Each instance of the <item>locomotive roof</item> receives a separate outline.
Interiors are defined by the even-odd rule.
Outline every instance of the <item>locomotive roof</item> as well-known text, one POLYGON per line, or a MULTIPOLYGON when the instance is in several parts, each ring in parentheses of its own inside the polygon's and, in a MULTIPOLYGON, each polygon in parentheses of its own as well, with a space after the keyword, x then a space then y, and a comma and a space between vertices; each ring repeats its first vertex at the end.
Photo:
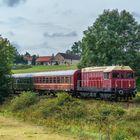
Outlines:
POLYGON ((91 67, 83 68, 82 71, 83 72, 98 71, 109 72, 110 72, 114 70, 133 70, 128 66, 105 66, 101 67, 91 67))
POLYGON ((17 78, 20 77, 18 78, 22 77, 20 78, 28 77, 28 78, 36 76, 61 76, 72 75, 78 70, 67 70, 63 71, 56 71, 44 72, 30 73, 16 74, 11 75, 16 78, 17 78))

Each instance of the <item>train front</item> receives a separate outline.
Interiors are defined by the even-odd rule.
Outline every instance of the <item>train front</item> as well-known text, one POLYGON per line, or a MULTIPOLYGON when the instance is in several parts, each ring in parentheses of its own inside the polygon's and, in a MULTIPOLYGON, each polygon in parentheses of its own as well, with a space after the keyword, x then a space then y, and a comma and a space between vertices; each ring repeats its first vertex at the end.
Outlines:
POLYGON ((116 95, 121 98, 121 97, 128 98, 130 97, 131 98, 135 97, 136 93, 137 93, 135 81, 134 72, 129 66, 122 66, 117 68, 113 70, 112 70, 110 74, 111 74, 111 80, 112 90, 116 93, 114 94, 118 94, 116 95))

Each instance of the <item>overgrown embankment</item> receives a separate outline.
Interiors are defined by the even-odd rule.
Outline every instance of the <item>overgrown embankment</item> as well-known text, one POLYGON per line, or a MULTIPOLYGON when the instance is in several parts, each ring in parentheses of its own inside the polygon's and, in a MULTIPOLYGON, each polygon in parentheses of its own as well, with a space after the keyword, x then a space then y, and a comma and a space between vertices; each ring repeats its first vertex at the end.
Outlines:
MULTIPOLYGON (((8 114, 18 118, 45 126, 55 131, 65 133, 79 137, 82 139, 99 139, 99 137, 109 140, 109 139, 116 140, 140 140, 140 115, 139 104, 134 105, 134 104, 119 103, 99 101, 95 100, 85 100, 77 99, 73 98, 65 93, 59 93, 57 98, 49 98, 45 96, 39 96, 35 93, 27 92, 29 93, 24 93, 19 96, 14 97, 14 98, 6 103, 1 110, 4 114, 8 114)), ((137 98, 138 103, 139 98, 137 98)))

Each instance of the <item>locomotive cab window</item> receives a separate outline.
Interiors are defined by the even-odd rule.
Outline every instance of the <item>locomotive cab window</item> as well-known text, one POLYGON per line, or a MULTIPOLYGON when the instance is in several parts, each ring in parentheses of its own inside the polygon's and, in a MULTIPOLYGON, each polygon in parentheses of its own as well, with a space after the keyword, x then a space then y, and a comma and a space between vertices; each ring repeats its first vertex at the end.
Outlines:
POLYGON ((113 72, 112 74, 112 78, 117 79, 121 78, 120 77, 120 73, 118 72, 113 72))
POLYGON ((134 76, 132 72, 127 72, 126 74, 126 78, 129 79, 135 78, 134 77, 134 76))
POLYGON ((104 79, 109 79, 109 72, 105 72, 104 75, 104 79))

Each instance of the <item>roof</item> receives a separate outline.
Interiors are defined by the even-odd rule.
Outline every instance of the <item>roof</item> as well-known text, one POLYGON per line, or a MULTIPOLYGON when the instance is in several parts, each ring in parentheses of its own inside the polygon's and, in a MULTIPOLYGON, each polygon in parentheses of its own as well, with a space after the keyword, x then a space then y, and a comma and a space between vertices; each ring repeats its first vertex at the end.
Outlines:
POLYGON ((74 74, 77 70, 66 70, 64 71, 55 71, 45 72, 31 73, 18 74, 14 74, 12 75, 13 77, 18 78, 18 77, 21 78, 27 77, 28 78, 36 76, 64 76, 69 75, 69 76, 74 74))
POLYGON ((24 60, 31 61, 32 61, 32 56, 24 56, 24 60))
POLYGON ((36 61, 37 62, 50 62, 52 57, 53 56, 41 56, 37 58, 36 61))
POLYGON ((29 78, 33 77, 33 73, 25 73, 23 74, 12 74, 12 77, 19 78, 17 77, 21 78, 25 78, 23 77, 29 78))
POLYGON ((59 54, 65 59, 80 60, 80 56, 78 55, 71 54, 61 53, 57 53, 59 54))
POLYGON ((83 72, 98 71, 109 72, 110 72, 114 70, 133 70, 128 66, 105 66, 101 67, 91 67, 83 68, 82 71, 83 72))

